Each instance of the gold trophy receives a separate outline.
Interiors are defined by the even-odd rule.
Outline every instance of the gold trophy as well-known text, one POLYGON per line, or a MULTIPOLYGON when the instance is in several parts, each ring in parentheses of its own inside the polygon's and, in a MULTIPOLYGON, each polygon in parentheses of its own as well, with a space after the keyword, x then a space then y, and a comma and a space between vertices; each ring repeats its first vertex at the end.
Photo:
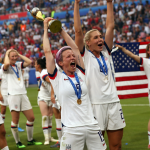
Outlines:
MULTIPOLYGON (((62 27, 61 24, 62 23, 58 20, 53 20, 49 21, 48 25, 49 23, 49 27, 48 27, 52 33, 56 33, 60 31, 62 27)), ((29 9, 26 10, 30 12, 33 17, 40 21, 44 21, 44 19, 42 15, 42 13, 39 8, 35 7, 30 11, 29 9)))

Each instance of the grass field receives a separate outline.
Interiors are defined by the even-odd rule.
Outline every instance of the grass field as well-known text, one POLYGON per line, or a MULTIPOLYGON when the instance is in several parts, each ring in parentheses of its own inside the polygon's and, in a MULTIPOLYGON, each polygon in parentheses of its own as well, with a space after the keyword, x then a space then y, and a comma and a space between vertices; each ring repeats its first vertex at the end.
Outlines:
MULTIPOLYGON (((146 98, 136 98, 138 99, 133 99, 121 100, 121 102, 125 119, 126 123, 126 126, 124 130, 124 135, 122 141, 122 150, 147 150, 148 140, 147 131, 147 127, 150 114, 150 109, 148 105, 148 99, 146 98), (133 104, 137 104, 137 105, 133 105, 133 104), (143 105, 138 105, 140 104, 142 104, 143 105)), ((32 87, 27 89, 29 98, 33 107, 34 115, 35 115, 34 132, 34 137, 37 141, 44 142, 44 138, 42 130, 41 119, 41 114, 39 108, 37 104, 37 88, 32 87)), ((11 150, 17 150, 14 139, 12 135, 10 126, 11 122, 11 117, 8 107, 7 110, 5 122, 5 128, 7 133, 6 136, 7 142, 10 149, 11 150)), ((50 145, 54 144, 56 143, 51 143, 51 144, 47 146, 42 145, 40 146, 27 146, 24 150, 50 150, 48 149, 54 150, 58 150, 58 148, 50 148, 50 145)), ((26 145, 27 143, 27 137, 26 132, 21 132, 19 133, 21 141, 21 142, 26 145)), ((26 129, 25 122, 26 124, 26 119, 21 113, 20 117, 20 121, 19 124, 21 128, 26 129)), ((53 116, 53 120, 52 135, 55 139, 57 136, 55 128, 55 120, 53 116)), ((106 144, 107 143, 108 143, 107 139, 107 135, 105 135, 106 144)), ((109 148, 106 149, 109 150, 109 148)))

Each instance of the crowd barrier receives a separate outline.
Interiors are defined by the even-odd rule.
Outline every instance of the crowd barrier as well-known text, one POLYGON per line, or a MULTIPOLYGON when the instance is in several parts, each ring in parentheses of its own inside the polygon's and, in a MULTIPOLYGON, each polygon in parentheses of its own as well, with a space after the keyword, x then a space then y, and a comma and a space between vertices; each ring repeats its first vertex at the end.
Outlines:
POLYGON ((37 81, 35 71, 36 73, 35 68, 30 68, 29 77, 29 83, 30 85, 35 84, 37 84, 37 81))

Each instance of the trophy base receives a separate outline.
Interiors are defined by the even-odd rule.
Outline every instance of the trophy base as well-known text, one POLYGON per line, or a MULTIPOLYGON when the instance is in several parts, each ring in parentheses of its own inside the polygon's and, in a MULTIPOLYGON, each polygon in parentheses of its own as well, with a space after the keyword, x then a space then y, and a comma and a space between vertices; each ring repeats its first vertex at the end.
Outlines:
POLYGON ((52 33, 56 33, 60 31, 62 27, 61 24, 62 23, 58 20, 51 20, 49 23, 49 28, 52 33))

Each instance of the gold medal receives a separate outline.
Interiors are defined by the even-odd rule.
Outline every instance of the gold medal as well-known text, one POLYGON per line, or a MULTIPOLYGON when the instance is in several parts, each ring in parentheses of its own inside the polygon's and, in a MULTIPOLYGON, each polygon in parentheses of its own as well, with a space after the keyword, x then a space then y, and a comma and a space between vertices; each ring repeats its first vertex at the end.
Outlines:
POLYGON ((38 91, 40 91, 40 88, 38 88, 38 91))
POLYGON ((78 99, 77 102, 79 105, 82 103, 81 99, 78 99))
POLYGON ((20 78, 17 79, 20 81, 20 78))

